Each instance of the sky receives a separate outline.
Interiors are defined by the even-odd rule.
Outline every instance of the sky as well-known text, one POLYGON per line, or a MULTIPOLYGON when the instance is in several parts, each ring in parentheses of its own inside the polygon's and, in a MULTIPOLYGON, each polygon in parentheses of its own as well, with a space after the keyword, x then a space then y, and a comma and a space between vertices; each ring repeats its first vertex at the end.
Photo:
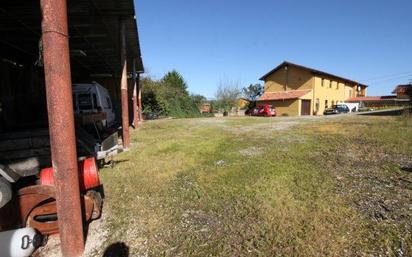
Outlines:
POLYGON ((389 95, 396 84, 407 83, 412 79, 412 0, 306 0, 256 0, 252 1, 240 0, 135 0, 136 12, 143 61, 147 75, 159 80, 166 72, 174 69, 181 73, 187 83, 190 92, 212 98, 220 82, 237 81, 242 87, 254 83, 262 83, 259 78, 285 60, 351 79, 369 85, 367 95, 389 95))

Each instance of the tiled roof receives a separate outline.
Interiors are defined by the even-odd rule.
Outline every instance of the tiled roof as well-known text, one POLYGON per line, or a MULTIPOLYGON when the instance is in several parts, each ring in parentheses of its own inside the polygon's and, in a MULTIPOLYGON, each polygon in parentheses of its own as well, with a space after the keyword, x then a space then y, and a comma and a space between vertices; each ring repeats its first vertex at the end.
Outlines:
POLYGON ((367 97, 354 97, 347 100, 345 101, 350 102, 355 102, 372 101, 379 101, 392 100, 396 99, 396 96, 369 96, 367 97))
POLYGON ((311 92, 311 90, 293 90, 291 91, 285 91, 269 92, 265 92, 258 100, 258 101, 273 100, 282 100, 297 99, 311 92))
POLYGON ((260 80, 266 81, 265 80, 266 78, 273 73, 280 69, 282 69, 285 67, 295 67, 301 69, 306 70, 314 74, 321 75, 319 76, 324 76, 336 78, 351 83, 357 84, 363 87, 367 87, 367 85, 339 76, 329 73, 314 69, 300 65, 296 64, 286 61, 285 61, 261 77, 260 80))

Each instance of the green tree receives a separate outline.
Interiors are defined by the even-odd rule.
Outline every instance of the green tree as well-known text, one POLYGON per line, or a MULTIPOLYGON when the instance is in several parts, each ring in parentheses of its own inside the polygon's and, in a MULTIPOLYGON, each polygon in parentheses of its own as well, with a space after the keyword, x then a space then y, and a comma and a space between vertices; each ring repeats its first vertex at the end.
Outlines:
POLYGON ((194 105, 199 109, 201 108, 202 104, 206 102, 207 101, 206 97, 205 97, 201 95, 195 94, 191 94, 190 97, 194 105))
POLYGON ((197 95, 190 95, 187 89, 187 85, 182 75, 174 70, 169 72, 161 79, 157 81, 147 77, 142 79, 142 92, 143 112, 146 114, 153 113, 162 116, 170 116, 179 118, 192 117, 197 117, 201 115, 200 110, 200 106, 205 99, 203 96, 197 95))
POLYGON ((160 83, 156 81, 149 77, 144 77, 146 78, 142 78, 140 82, 142 86, 142 103, 143 113, 147 114, 152 113, 158 115, 167 115, 169 111, 167 108, 167 101, 163 97, 164 94, 160 91, 164 91, 160 83))
POLYGON ((264 93, 264 89, 262 85, 257 83, 255 84, 251 84, 247 87, 245 87, 242 89, 242 93, 245 98, 251 101, 255 101, 264 93))
POLYGON ((189 95, 187 88, 187 85, 183 77, 180 73, 175 70, 172 70, 164 75, 160 82, 166 87, 170 88, 169 89, 173 88, 176 89, 176 92, 185 95, 189 95))

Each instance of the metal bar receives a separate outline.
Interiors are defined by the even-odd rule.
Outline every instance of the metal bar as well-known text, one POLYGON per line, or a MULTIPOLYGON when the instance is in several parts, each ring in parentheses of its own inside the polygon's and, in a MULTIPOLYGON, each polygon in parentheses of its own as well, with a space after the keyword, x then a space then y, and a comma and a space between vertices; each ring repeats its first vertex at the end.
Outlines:
POLYGON ((71 257, 76 257, 81 255, 84 250, 84 240, 80 198, 80 194, 77 163, 75 132, 72 98, 72 92, 70 62, 68 37, 67 6, 66 0, 41 0, 41 7, 43 16, 42 25, 42 32, 44 67, 49 125, 51 150, 52 160, 54 171, 57 210, 61 245, 61 249, 64 256, 71 257))
POLYGON ((126 47, 126 25, 125 20, 122 20, 120 26, 120 42, 121 47, 120 51, 122 69, 121 78, 121 95, 122 117, 122 127, 123 143, 123 147, 127 149, 130 145, 129 126, 129 122, 128 99, 128 95, 127 74, 127 70, 126 47))
POLYGON ((135 129, 138 128, 138 124, 139 120, 138 116, 139 116, 138 110, 137 93, 137 78, 136 65, 136 61, 137 60, 133 59, 133 84, 134 82, 133 91, 133 124, 135 129))

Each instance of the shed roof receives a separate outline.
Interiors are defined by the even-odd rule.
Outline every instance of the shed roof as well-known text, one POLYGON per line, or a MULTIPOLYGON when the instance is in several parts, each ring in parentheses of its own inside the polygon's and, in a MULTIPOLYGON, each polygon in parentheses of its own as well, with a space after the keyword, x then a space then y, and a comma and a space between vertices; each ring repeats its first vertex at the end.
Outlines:
MULTIPOLYGON (((115 76, 120 76, 120 21, 125 20, 126 24, 127 52, 128 70, 132 70, 132 60, 136 58, 136 70, 143 71, 143 67, 136 23, 134 4, 133 0, 70 0, 68 4, 69 43, 71 54, 71 67, 74 75, 105 74, 115 76)), ((0 33, 3 35, 0 40, 0 57, 8 59, 24 65, 34 64, 39 58, 39 53, 41 33, 41 16, 40 1, 15 0, 2 3, 0 10, 0 33)))
POLYGON ((407 91, 412 89, 412 84, 403 84, 396 86, 396 87, 393 91, 392 93, 394 94, 399 93, 406 93, 407 91))
POLYGON ((332 77, 338 79, 351 83, 357 84, 364 87, 367 87, 367 85, 356 82, 356 81, 345 78, 329 73, 314 69, 300 65, 296 64, 286 61, 285 61, 261 77, 260 80, 264 80, 270 75, 280 69, 284 68, 285 66, 289 67, 290 66, 309 71, 310 72, 317 75, 332 77))
POLYGON ((291 91, 284 91, 270 92, 266 92, 257 100, 259 101, 278 100, 287 100, 298 99, 312 91, 310 90, 293 90, 291 91))

